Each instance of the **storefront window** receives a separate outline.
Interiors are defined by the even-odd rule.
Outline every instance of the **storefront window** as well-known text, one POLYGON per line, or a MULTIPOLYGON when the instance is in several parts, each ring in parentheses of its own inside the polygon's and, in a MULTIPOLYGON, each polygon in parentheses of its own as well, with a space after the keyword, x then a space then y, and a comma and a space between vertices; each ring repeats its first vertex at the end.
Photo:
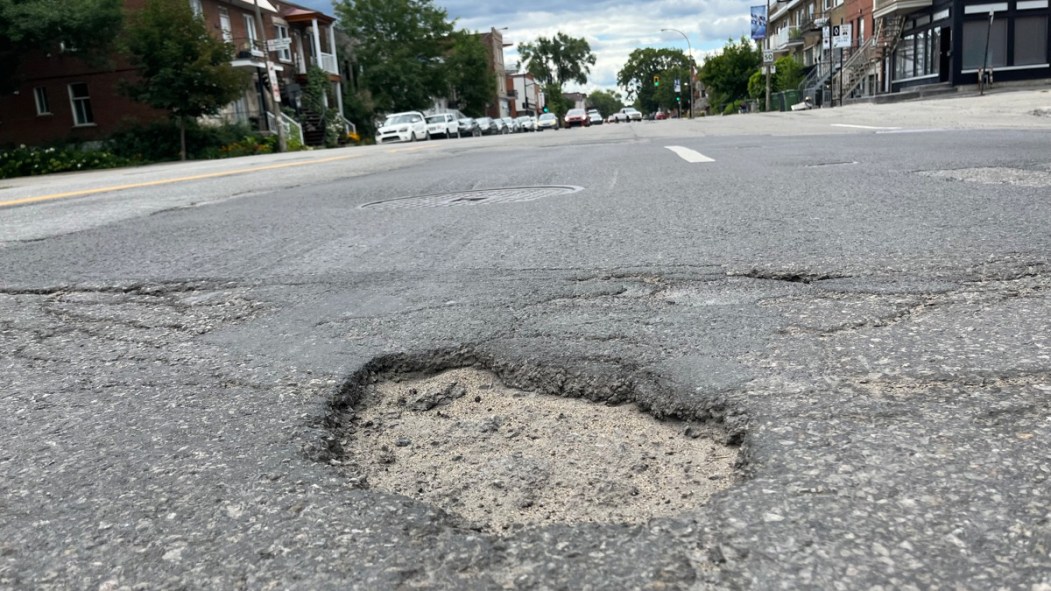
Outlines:
POLYGON ((1048 63, 1047 49, 1048 31, 1048 20, 1046 16, 1034 17, 1016 18, 1015 23, 1014 65, 1028 65, 1048 63))
POLYGON ((902 79, 914 77, 915 65, 915 35, 909 35, 904 37, 900 43, 897 51, 896 70, 896 79, 902 79))
POLYGON ((982 68, 985 64, 993 68, 1006 66, 1007 44, 1007 21, 1003 19, 993 21, 991 28, 988 20, 964 22, 963 35, 963 59, 962 68, 965 70, 982 68), (986 62, 986 52, 987 38, 988 40, 988 59, 986 62))

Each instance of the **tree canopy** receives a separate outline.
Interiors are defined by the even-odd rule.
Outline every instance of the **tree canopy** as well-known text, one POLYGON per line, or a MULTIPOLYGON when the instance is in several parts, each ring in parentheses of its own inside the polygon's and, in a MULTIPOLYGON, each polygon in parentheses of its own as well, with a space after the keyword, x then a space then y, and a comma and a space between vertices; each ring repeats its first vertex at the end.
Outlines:
POLYGON ((452 96, 456 97, 459 110, 468 116, 475 117, 482 115, 488 103, 492 101, 496 86, 495 74, 490 70, 486 48, 479 37, 465 30, 452 34, 452 45, 446 60, 446 73, 452 96))
POLYGON ((727 104, 749 97, 749 79, 762 62, 761 50, 750 40, 743 35, 737 43, 730 39, 720 54, 707 59, 700 71, 699 78, 707 87, 712 108, 717 112, 723 111, 727 104))
POLYGON ((527 71, 541 84, 556 84, 561 88, 568 82, 587 83, 590 67, 597 62, 587 41, 582 38, 573 38, 559 31, 553 38, 539 37, 534 43, 519 43, 518 50, 527 71))
POLYGON ((652 112, 659 108, 670 109, 678 105, 676 98, 681 96, 682 100, 681 106, 687 110, 689 103, 689 90, 687 84, 690 78, 690 58, 682 50, 666 48, 641 48, 633 51, 622 69, 618 72, 617 81, 620 86, 626 89, 638 108, 646 112, 652 112), (674 87, 674 79, 681 80, 681 92, 676 94, 674 87), (654 84, 654 76, 659 76, 661 81, 659 86, 654 84))
POLYGON ((211 34, 202 20, 194 15, 188 3, 183 0, 147 0, 144 9, 130 14, 122 40, 132 64, 139 69, 139 80, 126 84, 123 90, 133 99, 165 111, 178 121, 183 132, 181 156, 185 158, 184 120, 216 113, 239 96, 248 86, 248 73, 234 68, 230 63, 233 58, 233 48, 211 34))
POLYGON ((104 59, 112 42, 117 36, 122 24, 122 0, 69 0, 62 2, 51 0, 0 0, 0 92, 12 89, 16 83, 15 73, 21 60, 31 51, 57 51, 60 44, 68 51, 89 59, 104 59))
POLYGON ((426 108, 434 97, 443 95, 449 90, 446 75, 445 60, 454 25, 448 21, 446 11, 433 5, 432 0, 338 0, 333 7, 347 33, 355 42, 353 56, 358 74, 358 92, 366 94, 372 110, 377 114, 426 108))
POLYGON ((586 102, 589 108, 593 108, 598 109, 603 116, 607 116, 620 110, 624 105, 621 95, 611 90, 597 90, 588 95, 586 102))

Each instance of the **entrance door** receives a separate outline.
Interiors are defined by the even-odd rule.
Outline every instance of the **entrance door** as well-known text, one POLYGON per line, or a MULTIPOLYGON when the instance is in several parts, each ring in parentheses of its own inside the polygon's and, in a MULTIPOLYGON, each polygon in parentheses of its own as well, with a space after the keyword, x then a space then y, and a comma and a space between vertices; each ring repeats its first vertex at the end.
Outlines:
POLYGON ((950 80, 951 66, 951 55, 952 41, 951 34, 952 30, 951 27, 943 27, 940 31, 939 40, 939 81, 946 82, 950 80))

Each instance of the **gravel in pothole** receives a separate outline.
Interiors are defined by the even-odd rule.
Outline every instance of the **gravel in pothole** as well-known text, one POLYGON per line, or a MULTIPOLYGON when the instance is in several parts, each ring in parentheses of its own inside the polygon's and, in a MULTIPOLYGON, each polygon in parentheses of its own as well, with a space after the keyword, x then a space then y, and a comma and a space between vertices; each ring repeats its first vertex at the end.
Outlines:
POLYGON ((493 373, 457 368, 426 379, 381 382, 369 388, 357 413, 351 454, 366 476, 369 487, 419 499, 466 519, 469 527, 496 533, 520 526, 586 522, 637 524, 654 517, 672 515, 691 510, 733 483, 737 450, 714 441, 712 427, 683 421, 659 421, 629 405, 611 406, 506 388, 493 373))

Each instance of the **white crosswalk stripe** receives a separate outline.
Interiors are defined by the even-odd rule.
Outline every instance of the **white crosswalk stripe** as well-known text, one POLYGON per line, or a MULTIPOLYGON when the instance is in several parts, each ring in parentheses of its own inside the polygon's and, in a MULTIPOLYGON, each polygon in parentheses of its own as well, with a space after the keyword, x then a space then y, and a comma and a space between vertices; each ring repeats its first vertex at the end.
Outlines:
POLYGON ((708 157, 693 150, 680 146, 665 146, 665 148, 675 153, 685 161, 691 163, 701 163, 714 162, 714 159, 708 157))

